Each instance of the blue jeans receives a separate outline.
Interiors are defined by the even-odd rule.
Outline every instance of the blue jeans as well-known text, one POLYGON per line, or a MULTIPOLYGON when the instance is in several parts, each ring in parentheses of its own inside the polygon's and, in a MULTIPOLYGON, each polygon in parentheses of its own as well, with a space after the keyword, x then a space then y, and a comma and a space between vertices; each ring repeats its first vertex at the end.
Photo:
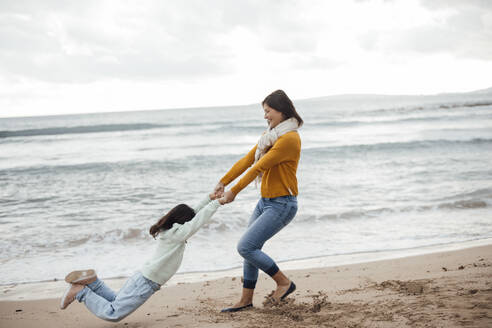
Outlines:
POLYGON ((258 268, 271 276, 275 275, 279 270, 275 262, 265 253, 261 250, 265 242, 275 235, 293 219, 297 211, 297 198, 294 196, 282 196, 274 198, 261 198, 258 203, 250 219, 246 233, 244 234, 238 244, 237 249, 240 255, 244 258, 243 273, 244 280, 243 287, 245 288, 254 289, 258 278, 258 268))
POLYGON ((146 278, 139 272, 131 276, 117 294, 112 290, 102 281, 98 279, 94 282, 85 286, 85 288, 77 294, 76 299, 80 302, 84 302, 86 306, 93 314, 102 319, 109 321, 116 322, 121 320, 133 312, 140 306, 155 292, 160 289, 160 285, 146 278))

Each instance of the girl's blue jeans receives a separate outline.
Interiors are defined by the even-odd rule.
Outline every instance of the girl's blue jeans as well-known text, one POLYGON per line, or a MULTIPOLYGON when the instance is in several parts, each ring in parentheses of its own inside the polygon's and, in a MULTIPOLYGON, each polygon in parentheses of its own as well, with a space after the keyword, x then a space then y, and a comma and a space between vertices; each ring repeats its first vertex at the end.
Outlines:
POLYGON ((94 282, 85 286, 85 288, 77 294, 76 299, 80 302, 84 302, 86 306, 93 314, 102 319, 109 321, 116 322, 121 320, 133 312, 140 306, 155 292, 160 289, 160 285, 146 278, 139 272, 129 278, 123 287, 116 293, 112 290, 102 281, 98 279, 94 282))
POLYGON ((261 250, 265 242, 272 237, 288 224, 294 217, 297 211, 297 198, 294 196, 283 196, 274 198, 261 198, 258 203, 250 219, 247 230, 240 240, 237 246, 238 253, 244 258, 243 271, 244 279, 243 288, 254 289, 258 278, 258 268, 271 276, 275 275, 279 270, 275 262, 265 253, 261 250))

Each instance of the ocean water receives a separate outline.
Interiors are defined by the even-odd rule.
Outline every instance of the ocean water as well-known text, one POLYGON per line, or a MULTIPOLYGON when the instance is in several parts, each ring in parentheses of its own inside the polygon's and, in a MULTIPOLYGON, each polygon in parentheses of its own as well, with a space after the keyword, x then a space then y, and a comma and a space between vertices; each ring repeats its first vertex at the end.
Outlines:
MULTIPOLYGON (((177 203, 194 204, 211 191, 223 174, 252 147, 266 127, 261 106, 254 104, 248 106, 0 119, 0 284, 49 280, 62 277, 71 270, 92 267, 104 278, 127 276, 134 272, 152 252, 155 243, 148 233, 149 226, 177 203)), ((276 260, 283 261, 322 256, 409 249, 492 237, 492 90, 484 92, 430 96, 386 96, 350 95, 294 101, 306 124, 301 128, 302 150, 298 171, 299 191, 299 211, 293 222, 265 245, 264 249, 276 260)), ((259 191, 252 183, 236 197, 236 201, 219 209, 211 223, 189 240, 180 272, 212 271, 239 267, 242 261, 235 248, 259 197, 259 191)))

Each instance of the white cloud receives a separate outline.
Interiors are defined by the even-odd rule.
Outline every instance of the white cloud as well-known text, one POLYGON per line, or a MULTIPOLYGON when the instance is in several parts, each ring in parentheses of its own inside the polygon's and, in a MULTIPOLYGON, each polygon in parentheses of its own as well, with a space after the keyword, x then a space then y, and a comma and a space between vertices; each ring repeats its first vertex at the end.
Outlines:
POLYGON ((492 2, 475 0, 466 1, 422 0, 421 15, 427 17, 427 21, 414 26, 399 27, 391 31, 387 29, 377 32, 367 33, 361 40, 363 46, 370 50, 383 51, 387 53, 442 54, 450 54, 459 58, 468 58, 479 59, 488 61, 492 60, 492 2))
POLYGON ((425 93, 466 90, 488 87, 490 82, 485 76, 492 74, 492 6, 486 1, 423 1, 416 0, 314 1, 240 1, 214 0, 164 1, 150 0, 139 2, 108 0, 71 1, 53 0, 34 1, 20 0, 3 0, 0 5, 0 116, 107 110, 117 110, 234 104, 257 102, 273 89, 284 88, 295 98, 355 92, 400 93, 425 93), (447 71, 461 72, 460 78, 452 80, 444 76, 447 71))
POLYGON ((227 71, 228 60, 226 47, 218 45, 214 38, 217 28, 207 22, 207 17, 202 18, 186 15, 193 23, 187 24, 183 23, 184 16, 174 15, 174 8, 161 8, 157 15, 152 8, 127 7, 119 2, 112 2, 110 6, 98 7, 98 3, 92 3, 92 10, 86 9, 82 15, 77 7, 58 11, 53 9, 35 8, 31 12, 18 9, 9 13, 4 10, 1 19, 2 30, 0 36, 3 45, 0 50, 1 72, 16 77, 24 77, 53 82, 91 82, 103 79, 120 78, 167 79, 181 77, 220 74, 227 71))

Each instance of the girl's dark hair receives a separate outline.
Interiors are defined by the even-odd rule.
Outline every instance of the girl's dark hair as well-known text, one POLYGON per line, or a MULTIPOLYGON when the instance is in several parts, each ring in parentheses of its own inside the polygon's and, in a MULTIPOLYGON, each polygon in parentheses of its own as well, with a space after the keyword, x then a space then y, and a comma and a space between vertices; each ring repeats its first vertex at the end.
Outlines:
POLYGON ((150 227, 149 233, 155 238, 161 231, 170 229, 174 223, 183 224, 191 220, 195 216, 195 212, 192 208, 185 204, 179 204, 172 209, 165 215, 156 223, 150 227))
POLYGON ((262 105, 266 104, 275 110, 284 114, 285 119, 288 119, 292 117, 296 118, 299 124, 299 128, 303 124, 303 120, 297 112, 292 102, 283 90, 276 90, 269 95, 263 100, 262 105))

